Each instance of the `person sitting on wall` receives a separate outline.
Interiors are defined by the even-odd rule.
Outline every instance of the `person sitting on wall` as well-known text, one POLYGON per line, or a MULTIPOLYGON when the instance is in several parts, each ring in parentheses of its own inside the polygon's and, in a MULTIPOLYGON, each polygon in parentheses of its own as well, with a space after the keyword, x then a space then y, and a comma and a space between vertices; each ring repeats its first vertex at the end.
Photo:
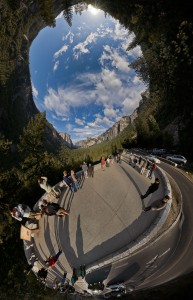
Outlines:
POLYGON ((39 219, 41 217, 41 213, 40 212, 36 212, 32 211, 30 207, 28 205, 24 204, 17 204, 19 205, 10 208, 10 210, 9 210, 12 217, 19 221, 22 221, 26 219, 39 219))
POLYGON ((145 213, 146 212, 150 210, 158 210, 156 211, 161 210, 168 204, 169 199, 170 199, 168 195, 166 195, 161 201, 157 202, 158 201, 154 202, 156 204, 152 204, 152 205, 145 208, 144 209, 145 213))
POLYGON ((43 176, 39 178, 38 181, 40 187, 46 192, 52 196, 56 198, 59 198, 60 196, 60 192, 56 192, 48 183, 47 180, 48 182, 48 178, 47 177, 43 177, 43 176))
POLYGON ((41 211, 42 213, 47 215, 50 216, 56 215, 58 216, 62 216, 69 215, 69 212, 68 212, 63 208, 60 207, 58 203, 48 203, 44 198, 43 203, 41 206, 41 211))

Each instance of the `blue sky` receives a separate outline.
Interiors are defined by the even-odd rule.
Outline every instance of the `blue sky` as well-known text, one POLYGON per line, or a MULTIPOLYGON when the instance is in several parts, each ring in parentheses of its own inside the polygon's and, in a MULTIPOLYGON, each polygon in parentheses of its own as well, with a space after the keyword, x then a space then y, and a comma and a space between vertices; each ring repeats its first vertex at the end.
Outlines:
POLYGON ((128 64, 141 55, 141 49, 137 47, 131 51, 125 51, 129 44, 133 40, 134 35, 119 24, 119 22, 110 16, 105 17, 103 11, 94 9, 90 5, 88 9, 80 14, 73 14, 72 26, 70 28, 60 13, 56 20, 56 27, 53 28, 47 27, 41 31, 33 42, 30 51, 30 67, 33 95, 36 105, 40 111, 46 111, 46 115, 49 122, 60 132, 64 132, 69 133, 73 142, 85 139, 88 137, 95 137, 103 133, 123 116, 130 115, 137 106, 141 98, 141 94, 146 88, 136 75, 133 69, 129 68, 128 64))

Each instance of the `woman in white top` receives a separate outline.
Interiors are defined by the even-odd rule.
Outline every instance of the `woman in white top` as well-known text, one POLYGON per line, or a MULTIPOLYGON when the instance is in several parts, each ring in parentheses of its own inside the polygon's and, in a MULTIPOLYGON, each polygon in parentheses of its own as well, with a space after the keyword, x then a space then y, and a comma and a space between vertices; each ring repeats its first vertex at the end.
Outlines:
POLYGON ((59 193, 56 192, 47 182, 48 178, 47 180, 47 177, 43 177, 43 175, 39 180, 38 178, 38 182, 41 188, 43 189, 49 194, 57 198, 59 198, 59 193))

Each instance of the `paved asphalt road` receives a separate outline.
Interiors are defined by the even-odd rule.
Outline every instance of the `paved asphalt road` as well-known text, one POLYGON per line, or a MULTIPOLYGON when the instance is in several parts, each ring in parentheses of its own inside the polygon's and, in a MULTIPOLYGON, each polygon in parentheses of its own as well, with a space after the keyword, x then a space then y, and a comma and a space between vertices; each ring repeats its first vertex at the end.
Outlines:
MULTIPOLYGON (((169 259, 166 265, 161 269, 159 271, 149 282, 151 286, 159 284, 188 273, 193 270, 193 262, 192 258, 193 252, 193 217, 192 219, 193 213, 193 184, 183 173, 179 172, 176 168, 161 162, 161 167, 169 174, 174 178, 178 185, 182 194, 183 208, 183 216, 181 222, 178 227, 179 229, 179 240, 175 250, 171 257, 169 259)), ((168 235, 171 236, 171 234, 168 235)))

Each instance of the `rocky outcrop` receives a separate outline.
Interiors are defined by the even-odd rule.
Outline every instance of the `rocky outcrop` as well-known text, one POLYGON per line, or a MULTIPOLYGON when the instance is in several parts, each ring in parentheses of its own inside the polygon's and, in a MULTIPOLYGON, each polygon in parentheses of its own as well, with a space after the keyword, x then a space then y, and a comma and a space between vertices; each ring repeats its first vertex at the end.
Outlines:
POLYGON ((68 147, 72 148, 73 146, 72 139, 71 141, 70 135, 64 132, 59 132, 59 134, 63 141, 68 147))
POLYGON ((116 122, 114 125, 101 135, 99 136, 99 140, 100 142, 105 141, 109 141, 116 137, 118 135, 122 132, 124 128, 128 126, 130 122, 130 118, 129 116, 125 116, 121 118, 120 121, 116 122))

